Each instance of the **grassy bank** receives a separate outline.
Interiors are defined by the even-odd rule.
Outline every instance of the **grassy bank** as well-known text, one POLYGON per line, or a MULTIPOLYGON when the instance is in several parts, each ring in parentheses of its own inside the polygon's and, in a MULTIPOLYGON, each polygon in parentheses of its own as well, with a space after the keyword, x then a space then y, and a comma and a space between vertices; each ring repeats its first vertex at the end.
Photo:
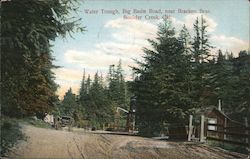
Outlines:
POLYGON ((36 127, 43 128, 52 128, 52 126, 48 123, 44 122, 43 120, 31 118, 24 118, 22 119, 18 119, 19 123, 25 124, 32 125, 36 127))
POLYGON ((16 144, 18 140, 24 140, 25 138, 26 137, 22 134, 21 127, 20 125, 23 124, 33 125, 33 126, 41 128, 52 128, 50 124, 46 123, 43 121, 38 119, 30 118, 25 118, 19 119, 6 117, 2 117, 1 120, 0 127, 1 125, 1 143, 0 152, 1 156, 5 156, 11 147, 12 147, 16 144))
POLYGON ((8 118, 6 117, 2 117, 1 122, 1 146, 0 148, 1 156, 5 156, 9 149, 15 145, 18 139, 19 140, 24 139, 24 137, 21 131, 21 128, 19 123, 17 119, 8 118))
POLYGON ((208 141, 208 143, 207 141, 208 145, 215 147, 219 147, 232 152, 236 152, 244 154, 248 154, 248 150, 245 148, 247 147, 235 145, 221 142, 215 141, 208 141))

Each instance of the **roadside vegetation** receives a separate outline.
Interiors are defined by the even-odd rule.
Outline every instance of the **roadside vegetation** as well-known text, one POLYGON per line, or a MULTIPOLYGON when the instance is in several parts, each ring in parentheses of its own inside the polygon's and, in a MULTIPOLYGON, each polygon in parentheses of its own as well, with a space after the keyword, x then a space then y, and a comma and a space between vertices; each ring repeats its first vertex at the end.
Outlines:
POLYGON ((208 141, 207 144, 212 147, 219 147, 226 150, 233 152, 236 152, 248 155, 248 151, 246 147, 242 146, 235 145, 227 143, 220 142, 216 141, 208 141))
POLYGON ((16 143, 18 139, 19 140, 24 139, 24 137, 21 131, 21 128, 17 119, 5 117, 2 117, 0 125, 1 125, 1 145, 0 149, 1 153, 1 156, 3 156, 8 152, 9 148, 13 147, 16 143))
MULTIPOLYGON (((129 109, 130 98, 132 94, 128 89, 128 84, 125 80, 122 65, 122 61, 120 60, 117 65, 118 66, 112 65, 110 66, 108 75, 105 79, 100 73, 96 72, 94 79, 90 79, 90 75, 86 76, 84 70, 79 92, 79 94, 74 94, 71 88, 66 92, 63 99, 57 106, 60 115, 73 116, 76 126, 81 127, 92 127, 96 129, 104 128, 104 125, 108 124, 113 125, 117 106, 127 110, 129 109)), ((125 117, 124 119, 120 119, 120 123, 125 123, 126 119, 125 117)), ((125 124, 122 125, 125 126, 125 124)))
POLYGON ((5 156, 6 154, 9 150, 12 147, 16 144, 18 140, 25 140, 25 137, 21 130, 21 128, 23 124, 30 125, 40 128, 52 128, 52 126, 42 120, 33 118, 22 118, 16 119, 18 118, 12 118, 4 116, 4 117, 1 118, 1 124, 0 122, 1 130, 1 146, 0 148, 1 156, 5 156))
POLYGON ((52 128, 52 125, 43 121, 43 120, 35 118, 25 118, 21 119, 18 119, 19 123, 21 124, 25 124, 32 125, 39 128, 48 128, 48 129, 52 128))
POLYGON ((18 140, 25 139, 20 129, 22 123, 30 124, 38 127, 47 128, 52 127, 42 121, 46 114, 56 111, 56 105, 59 101, 56 91, 58 87, 54 80, 56 78, 51 70, 59 67, 52 64, 53 58, 51 47, 52 47, 51 42, 55 40, 58 37, 64 37, 74 32, 80 32, 84 31, 84 27, 80 26, 79 19, 71 15, 71 12, 75 12, 79 3, 75 0, 52 0, 42 1, 26 0, 24 1, 16 0, 0 2, 1 8, 1 91, 1 150, 1 156, 5 154, 18 140), (29 117, 36 116, 38 121, 29 117))

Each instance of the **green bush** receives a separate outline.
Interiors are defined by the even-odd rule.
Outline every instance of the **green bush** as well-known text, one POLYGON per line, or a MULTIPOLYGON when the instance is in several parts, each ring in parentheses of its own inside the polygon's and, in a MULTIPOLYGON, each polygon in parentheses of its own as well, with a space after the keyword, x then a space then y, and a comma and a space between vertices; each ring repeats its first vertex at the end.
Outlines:
POLYGON ((9 149, 15 145, 17 141, 23 139, 24 137, 20 129, 20 127, 16 119, 6 118, 2 118, 1 121, 1 145, 0 150, 1 156, 5 156, 9 149))

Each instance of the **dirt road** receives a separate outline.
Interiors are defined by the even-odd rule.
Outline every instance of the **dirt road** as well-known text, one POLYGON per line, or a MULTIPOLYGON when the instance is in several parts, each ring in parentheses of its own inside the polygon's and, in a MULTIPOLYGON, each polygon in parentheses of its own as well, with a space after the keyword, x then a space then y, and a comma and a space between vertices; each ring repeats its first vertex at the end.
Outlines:
POLYGON ((71 132, 48 129, 38 128, 32 126, 24 125, 23 127, 23 131, 27 137, 26 141, 19 142, 16 147, 13 148, 9 154, 9 158, 70 158, 93 159, 190 159, 224 159, 245 158, 247 157, 234 153, 229 153, 221 149, 211 148, 207 146, 194 144, 160 141, 146 138, 120 135, 98 134, 79 132, 71 132))

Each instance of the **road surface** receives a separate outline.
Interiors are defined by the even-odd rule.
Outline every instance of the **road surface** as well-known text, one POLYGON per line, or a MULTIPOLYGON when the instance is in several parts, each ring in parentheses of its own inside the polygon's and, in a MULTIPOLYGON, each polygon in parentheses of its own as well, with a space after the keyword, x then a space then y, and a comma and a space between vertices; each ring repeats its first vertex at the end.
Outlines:
POLYGON ((230 153, 218 148, 213 148, 200 144, 177 142, 173 142, 161 141, 152 139, 133 136, 104 134, 97 134, 85 132, 70 132, 58 130, 38 128, 28 125, 24 125, 22 129, 26 137, 26 141, 21 141, 9 152, 8 158, 65 158, 95 159, 190 159, 224 159, 245 158, 247 157, 236 153, 230 153))

